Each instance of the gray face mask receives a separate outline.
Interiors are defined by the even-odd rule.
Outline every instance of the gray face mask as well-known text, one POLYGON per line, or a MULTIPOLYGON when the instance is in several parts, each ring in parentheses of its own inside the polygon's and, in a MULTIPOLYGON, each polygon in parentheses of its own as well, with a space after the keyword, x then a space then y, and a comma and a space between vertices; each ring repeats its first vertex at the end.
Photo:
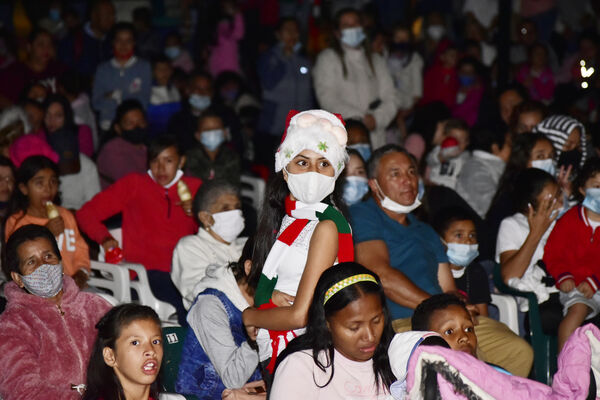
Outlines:
POLYGON ((22 281, 25 287, 31 294, 44 298, 50 298, 56 296, 62 288, 63 284, 63 272, 62 263, 56 264, 44 264, 39 267, 32 273, 28 275, 20 275, 22 281))

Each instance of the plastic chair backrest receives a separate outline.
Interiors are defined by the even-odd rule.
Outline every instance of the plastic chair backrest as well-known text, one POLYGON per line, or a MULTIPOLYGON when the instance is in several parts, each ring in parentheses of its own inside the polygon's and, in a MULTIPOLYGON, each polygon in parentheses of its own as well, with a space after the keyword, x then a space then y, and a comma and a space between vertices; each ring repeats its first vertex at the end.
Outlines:
POLYGON ((160 381, 162 391, 175 393, 175 384, 177 377, 184 341, 186 336, 187 328, 183 327, 162 327, 163 341, 163 358, 160 373, 160 381))
POLYGON ((113 306, 113 307, 118 305, 119 304, 120 304, 118 300, 114 297, 105 293, 101 292, 95 294, 103 298, 113 306))
POLYGON ((523 297, 528 300, 529 310, 528 312, 530 341, 534 351, 534 371, 535 379, 540 382, 551 385, 552 381, 552 377, 557 368, 557 354, 558 348, 556 336, 548 335, 543 332, 538 302, 535 293, 531 292, 521 292, 506 285, 502 279, 500 265, 496 263, 493 273, 495 286, 500 291, 504 293, 519 297, 523 297))
POLYGON ((241 195, 248 198, 252 200, 252 205, 255 210, 260 210, 264 199, 265 189, 266 185, 263 179, 256 177, 245 175, 241 175, 240 179, 241 181, 241 195))
POLYGON ((517 304, 515 299, 512 295, 500 294, 496 294, 492 293, 491 296, 492 300, 492 304, 498 308, 499 312, 499 320, 510 328, 515 334, 519 335, 519 330, 518 309, 517 304))
POLYGON ((92 272, 96 271, 100 272, 91 276, 88 282, 90 286, 108 290, 113 297, 120 303, 124 303, 131 302, 130 281, 128 269, 121 266, 92 260, 91 265, 92 272))

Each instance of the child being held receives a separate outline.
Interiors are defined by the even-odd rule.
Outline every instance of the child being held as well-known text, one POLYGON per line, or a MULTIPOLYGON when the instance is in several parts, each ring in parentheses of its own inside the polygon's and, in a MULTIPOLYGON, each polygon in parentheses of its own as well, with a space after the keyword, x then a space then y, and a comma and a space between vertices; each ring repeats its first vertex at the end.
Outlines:
POLYGON ((467 124, 461 119, 451 119, 445 122, 443 132, 444 138, 440 145, 434 147, 427 157, 427 161, 426 180, 434 184, 448 187, 452 189, 456 188, 457 178, 468 156, 466 149, 469 144, 469 129, 467 124))

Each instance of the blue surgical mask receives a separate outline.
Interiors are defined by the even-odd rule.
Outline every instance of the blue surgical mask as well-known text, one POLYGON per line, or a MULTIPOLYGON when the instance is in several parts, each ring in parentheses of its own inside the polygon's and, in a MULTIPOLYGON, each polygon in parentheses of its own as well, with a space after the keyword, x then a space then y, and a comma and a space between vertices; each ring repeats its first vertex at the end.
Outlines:
POLYGON ((369 159, 371 155, 371 146, 367 143, 357 143, 359 144, 355 144, 347 146, 348 148, 356 150, 361 156, 366 163, 369 159))
POLYGON ((360 201, 365 194, 369 191, 368 183, 368 179, 364 177, 356 176, 347 176, 343 192, 343 198, 347 205, 352 205, 360 201))
POLYGON ((425 188, 424 181, 420 178, 419 177, 418 186, 418 194, 417 198, 420 200, 422 200, 424 196, 425 192, 425 188))
POLYGON ((586 188, 586 194, 582 205, 586 208, 595 213, 600 214, 600 188, 586 188))
POLYGON ((211 104, 211 98, 208 96, 200 95, 196 94, 192 94, 189 98, 189 103, 191 107, 197 110, 202 111, 209 107, 211 104))
POLYGON ((533 168, 537 168, 543 170, 553 176, 557 175, 556 174, 556 167, 555 163, 553 159, 549 158, 550 159, 537 160, 533 160, 532 162, 532 166, 533 168))
POLYGON ((341 42, 348 46, 353 47, 358 47, 363 41, 366 37, 362 28, 363 27, 355 27, 353 28, 346 28, 341 30, 341 42))
POLYGON ((478 244, 471 244, 473 245, 458 243, 447 243, 447 255, 450 263, 459 266, 466 267, 479 255, 478 248, 478 244))
POLYGON ((166 47, 164 52, 167 57, 172 60, 176 59, 180 54, 181 53, 181 49, 177 46, 168 46, 170 47, 166 47))
POLYGON ((209 130, 201 132, 201 141, 202 145, 206 147, 206 149, 210 151, 214 151, 223 143, 224 139, 224 133, 223 129, 212 129, 214 130, 209 130))
POLYGON ((469 86, 475 83, 475 77, 471 76, 463 75, 459 75, 458 78, 461 86, 469 86))

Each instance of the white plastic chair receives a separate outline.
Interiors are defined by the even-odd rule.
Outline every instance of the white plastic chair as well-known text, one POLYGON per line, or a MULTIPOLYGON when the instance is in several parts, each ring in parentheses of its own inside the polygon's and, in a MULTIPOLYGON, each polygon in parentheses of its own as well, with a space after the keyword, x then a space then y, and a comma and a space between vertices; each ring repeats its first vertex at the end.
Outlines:
POLYGON ((119 305, 120 303, 116 298, 106 293, 100 292, 95 293, 95 294, 103 298, 113 306, 113 307, 119 305))
POLYGON ((515 298, 511 295, 502 294, 498 294, 492 293, 491 296, 492 300, 492 304, 498 308, 499 312, 499 320, 510 328, 515 334, 519 335, 519 330, 518 309, 517 304, 515 298))
POLYGON ((132 270, 137 273, 138 280, 130 280, 130 288, 136 291, 139 303, 153 308, 157 313, 162 322, 162 326, 179 326, 178 322, 176 309, 171 304, 161 301, 155 297, 151 290, 146 270, 144 266, 140 264, 128 263, 123 263, 119 265, 128 270, 132 270))
POLYGON ((175 393, 170 393, 163 392, 159 393, 159 400, 183 400, 187 399, 183 395, 175 393))
POLYGON ((110 291, 110 295, 116 299, 120 303, 124 303, 131 302, 130 283, 129 270, 119 265, 112 264, 91 260, 91 266, 92 272, 99 270, 100 274, 92 274, 88 282, 90 286, 103 289, 110 291))
POLYGON ((241 195, 248 198, 252 200, 252 205, 255 210, 260 210, 264 200, 265 190, 266 185, 263 179, 247 175, 241 175, 241 195))

